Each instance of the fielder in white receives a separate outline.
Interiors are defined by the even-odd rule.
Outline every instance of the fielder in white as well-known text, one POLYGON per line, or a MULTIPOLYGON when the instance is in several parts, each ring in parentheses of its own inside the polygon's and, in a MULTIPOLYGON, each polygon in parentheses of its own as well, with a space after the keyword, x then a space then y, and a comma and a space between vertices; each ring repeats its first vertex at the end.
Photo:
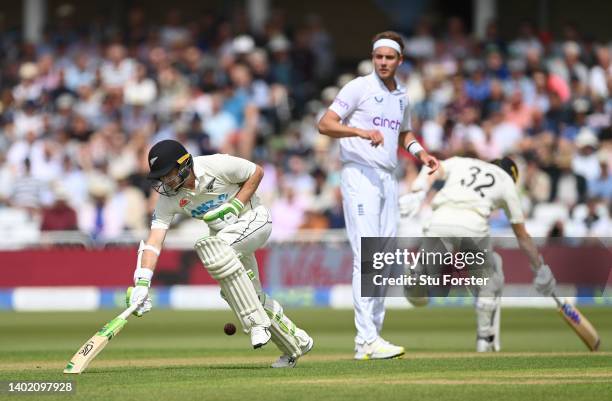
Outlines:
POLYGON ((398 163, 398 146, 403 146, 435 171, 439 163, 421 147, 411 132, 409 104, 405 89, 395 78, 396 69, 403 60, 403 43, 400 36, 393 32, 383 32, 374 37, 372 43, 372 61, 375 69, 370 75, 354 79, 345 85, 318 124, 318 128, 321 134, 339 139, 342 165, 341 184, 345 222, 354 257, 352 282, 356 329, 355 346, 357 360, 393 358, 404 354, 404 348, 385 341, 380 335, 385 315, 384 298, 361 297, 361 268, 360 263, 361 237, 395 237, 399 215, 397 207, 398 191, 394 172, 398 163))
POLYGON ((297 327, 284 313, 280 304, 263 292, 259 278, 259 272, 254 252, 264 245, 270 235, 272 224, 269 212, 259 201, 255 192, 263 176, 262 168, 247 160, 223 154, 194 157, 177 141, 165 140, 154 145, 149 153, 150 179, 155 181, 153 188, 161 194, 155 209, 150 232, 146 242, 141 242, 134 278, 135 286, 128 289, 127 304, 143 303, 135 312, 138 317, 152 309, 151 300, 148 293, 153 274, 166 234, 175 214, 184 214, 197 219, 201 219, 209 225, 211 235, 200 239, 195 244, 195 248, 204 266, 221 287, 221 295, 228 303, 240 322, 245 333, 250 333, 252 347, 259 348, 272 339, 283 354, 271 367, 294 367, 298 359, 313 347, 313 340, 305 331, 297 327))
MULTIPOLYGON (((545 264, 532 239, 526 230, 516 182, 518 178, 518 170, 516 164, 508 157, 488 162, 471 158, 453 157, 443 161, 435 174, 430 175, 427 168, 423 168, 411 188, 414 192, 400 198, 400 211, 403 216, 412 216, 419 209, 427 191, 435 180, 444 180, 444 185, 432 200, 432 216, 423 224, 423 234, 427 237, 443 237, 451 239, 457 237, 482 238, 490 236, 488 220, 493 211, 502 208, 509 220, 520 247, 527 255, 535 275, 534 285, 538 292, 545 296, 551 296, 557 283, 549 267, 545 264)), ((476 347, 478 352, 500 351, 500 301, 504 280, 501 257, 496 253, 492 253, 490 279, 488 285, 476 289, 477 338, 476 347)), ((406 296, 413 305, 420 306, 427 304, 428 298, 422 287, 405 287, 406 296)), ((415 273, 422 274, 422 270, 415 273)))

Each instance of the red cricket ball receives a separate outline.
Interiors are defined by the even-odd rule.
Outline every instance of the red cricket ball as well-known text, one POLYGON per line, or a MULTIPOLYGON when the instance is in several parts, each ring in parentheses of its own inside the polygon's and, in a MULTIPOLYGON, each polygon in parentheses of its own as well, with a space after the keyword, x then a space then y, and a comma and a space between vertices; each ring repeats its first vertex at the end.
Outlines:
POLYGON ((226 323, 224 327, 224 331, 226 335, 231 335, 235 334, 236 330, 236 326, 232 323, 226 323))

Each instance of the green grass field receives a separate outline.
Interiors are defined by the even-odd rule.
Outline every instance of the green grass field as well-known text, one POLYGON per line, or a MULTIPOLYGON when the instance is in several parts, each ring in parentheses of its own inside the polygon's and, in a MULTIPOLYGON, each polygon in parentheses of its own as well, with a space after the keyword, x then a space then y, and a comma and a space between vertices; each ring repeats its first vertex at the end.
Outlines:
MULTIPOLYGON (((240 333, 227 337, 223 332, 223 324, 233 320, 230 312, 179 311, 157 310, 140 319, 134 318, 82 375, 65 377, 61 371, 74 352, 102 325, 116 315, 117 311, 81 313, 0 313, 0 380, 76 380, 76 395, 45 395, 42 399, 101 400, 273 400, 471 400, 602 400, 612 398, 612 308, 583 308, 584 313, 598 329, 602 339, 602 350, 597 353, 587 353, 586 348, 552 309, 505 309, 502 320, 502 352, 495 354, 477 354, 473 352, 475 335, 473 310, 466 308, 426 308, 416 310, 388 310, 384 334, 388 340, 406 346, 408 352, 403 359, 359 362, 352 360, 353 335, 352 312, 316 309, 290 311, 290 316, 314 336, 316 343, 312 352, 301 360, 296 369, 271 369, 267 366, 279 356, 272 343, 257 351, 250 349, 248 337, 240 333)), ((10 398, 29 399, 39 397, 19 395, 10 398)))

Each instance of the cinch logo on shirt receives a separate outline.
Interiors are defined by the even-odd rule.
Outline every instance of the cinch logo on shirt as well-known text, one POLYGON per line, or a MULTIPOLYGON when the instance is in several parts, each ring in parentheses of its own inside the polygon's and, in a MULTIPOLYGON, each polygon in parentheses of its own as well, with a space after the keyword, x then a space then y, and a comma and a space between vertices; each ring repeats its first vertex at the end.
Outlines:
POLYGON ((339 98, 335 98, 334 103, 336 103, 341 107, 347 110, 349 109, 349 105, 348 103, 344 101, 339 98))
POLYGON ((195 218, 199 218, 208 211, 213 209, 219 206, 224 203, 228 198, 228 194, 220 194, 216 200, 210 200, 201 204, 192 210, 191 211, 191 216, 195 218))
POLYGON ((385 127, 389 128, 393 130, 399 130, 401 123, 401 121, 397 120, 392 120, 385 118, 378 117, 374 117, 373 121, 373 125, 379 127, 385 127))

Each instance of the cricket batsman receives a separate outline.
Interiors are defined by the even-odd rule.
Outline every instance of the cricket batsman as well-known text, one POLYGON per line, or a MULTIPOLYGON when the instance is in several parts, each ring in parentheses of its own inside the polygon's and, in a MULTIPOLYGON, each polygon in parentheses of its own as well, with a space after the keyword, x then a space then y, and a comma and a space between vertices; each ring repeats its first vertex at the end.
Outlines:
MULTIPOLYGON (((412 192, 400 198, 400 213, 404 216, 414 215, 435 180, 444 180, 443 186, 432 199, 432 216, 423 224, 423 233, 425 237, 443 237, 445 240, 460 237, 472 239, 488 239, 489 235, 488 219, 492 211, 502 208, 509 220, 521 250, 528 256, 534 275, 533 283, 537 291, 544 296, 550 296, 555 289, 556 281, 548 265, 545 264, 525 226, 516 182, 518 178, 518 169, 513 160, 507 157, 488 162, 472 158, 452 157, 441 162, 440 167, 436 173, 430 175, 427 167, 423 168, 413 185, 412 192)), ((501 257, 493 251, 490 260, 491 271, 487 285, 476 288, 476 300, 477 334, 476 351, 481 352, 500 351, 500 301, 504 280, 501 257)), ((428 299, 423 287, 413 286, 406 286, 404 290, 409 301, 416 306, 421 306, 427 303, 428 299)), ((417 266, 415 274, 424 274, 423 266, 417 266)))
POLYGON ((128 304, 143 303, 133 314, 140 316, 151 310, 152 306, 149 290, 158 258, 161 252, 166 234, 175 215, 180 213, 204 221, 210 229, 210 235, 196 240, 195 249, 204 266, 221 287, 221 295, 228 303, 245 332, 250 334, 252 346, 256 349, 265 345, 271 339, 283 354, 271 366, 275 368, 290 368, 295 366, 298 359, 313 348, 313 339, 303 330, 299 328, 284 314, 282 306, 263 292, 259 277, 259 271, 254 252, 265 244, 270 234, 272 225, 269 211, 261 204, 255 192, 263 176, 263 171, 261 167, 247 160, 224 154, 193 157, 179 142, 172 140, 163 140, 152 147, 148 155, 150 171, 148 178, 153 181, 153 187, 160 195, 152 220, 150 233, 146 241, 140 244, 134 278, 134 287, 128 288, 126 299, 128 304))

